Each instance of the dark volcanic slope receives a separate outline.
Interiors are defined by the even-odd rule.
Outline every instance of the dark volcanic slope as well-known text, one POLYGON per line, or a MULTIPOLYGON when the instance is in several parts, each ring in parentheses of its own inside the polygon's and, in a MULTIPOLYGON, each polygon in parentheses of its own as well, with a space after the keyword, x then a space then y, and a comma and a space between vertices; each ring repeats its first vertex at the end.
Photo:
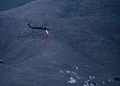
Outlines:
POLYGON ((32 0, 1 0, 0 3, 0 11, 6 10, 17 7, 17 6, 21 6, 31 1, 34 1, 32 0))
POLYGON ((102 0, 98 1, 94 0, 37 0, 23 6, 6 11, 0 12, 0 59, 4 60, 4 64, 0 64, 0 86, 120 86, 120 81, 115 81, 114 78, 120 76, 120 45, 119 15, 120 15, 119 8, 119 0, 102 0), (36 30, 32 30, 27 27, 28 22, 35 26, 38 26, 44 23, 50 28, 49 35, 45 35, 43 31, 36 30), (79 68, 77 71, 75 68, 77 65, 79 68))

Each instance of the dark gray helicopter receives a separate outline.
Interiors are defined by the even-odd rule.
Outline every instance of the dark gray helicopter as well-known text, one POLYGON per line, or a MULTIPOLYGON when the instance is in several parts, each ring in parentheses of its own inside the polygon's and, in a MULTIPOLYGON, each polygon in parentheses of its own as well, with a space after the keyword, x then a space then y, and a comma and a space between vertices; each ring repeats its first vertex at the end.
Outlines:
POLYGON ((40 29, 46 31, 44 30, 48 30, 48 28, 43 25, 38 27, 31 26, 30 24, 27 24, 29 28, 34 29, 40 29))
POLYGON ((27 24, 29 28, 34 29, 35 29, 39 30, 37 29, 44 30, 46 34, 50 33, 48 32, 48 28, 43 25, 38 27, 34 27, 29 24, 27 24))

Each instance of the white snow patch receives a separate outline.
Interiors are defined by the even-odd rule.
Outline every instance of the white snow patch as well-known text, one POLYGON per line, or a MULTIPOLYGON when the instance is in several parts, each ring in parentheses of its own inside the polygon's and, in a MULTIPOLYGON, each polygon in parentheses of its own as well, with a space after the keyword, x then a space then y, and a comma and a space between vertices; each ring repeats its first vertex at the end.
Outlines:
POLYGON ((71 72, 77 79, 81 79, 79 75, 76 73, 72 71, 71 72))
POLYGON ((70 81, 69 79, 68 83, 72 84, 76 83, 76 79, 74 77, 70 77, 70 81))
POLYGON ((114 81, 110 78, 108 78, 108 82, 112 82, 114 81))
POLYGON ((61 70, 58 72, 63 73, 65 72, 61 70))
POLYGON ((91 80, 96 78, 93 76, 89 76, 90 81, 91 80))
POLYGON ((79 75, 73 71, 71 71, 67 70, 66 73, 68 74, 72 74, 75 78, 80 79, 81 79, 79 75))
POLYGON ((105 84, 104 80, 103 82, 102 80, 102 84, 105 84))
POLYGON ((71 71, 67 70, 66 73, 71 73, 71 71))

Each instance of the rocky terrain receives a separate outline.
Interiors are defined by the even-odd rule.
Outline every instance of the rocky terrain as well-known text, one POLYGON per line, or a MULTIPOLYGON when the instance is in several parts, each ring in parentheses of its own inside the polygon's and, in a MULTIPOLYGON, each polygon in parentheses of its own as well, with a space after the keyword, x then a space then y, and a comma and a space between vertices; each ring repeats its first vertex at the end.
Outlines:
POLYGON ((18 7, 3 11, 0 11, 0 60, 3 60, 4 62, 0 64, 0 86, 120 86, 120 81, 115 80, 116 77, 120 79, 120 29, 119 31, 120 25, 120 5, 119 0, 63 0, 35 0, 20 7, 18 7), (40 30, 34 30, 30 29, 27 25, 29 23, 34 26, 39 26, 43 24, 49 28, 49 34, 47 35, 44 31, 40 30))

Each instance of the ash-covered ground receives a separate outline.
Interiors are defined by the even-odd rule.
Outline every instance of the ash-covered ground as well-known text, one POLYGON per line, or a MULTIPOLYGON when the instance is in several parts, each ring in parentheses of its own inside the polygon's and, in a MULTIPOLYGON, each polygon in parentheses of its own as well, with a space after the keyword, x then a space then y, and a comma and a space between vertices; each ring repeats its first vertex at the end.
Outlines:
POLYGON ((0 64, 0 86, 120 86, 120 80, 119 82, 120 74, 120 15, 120 0, 35 0, 22 6, 16 7, 8 10, 0 11, 0 60, 4 60, 0 64), (49 31, 48 36, 43 30, 34 30, 30 29, 27 25, 29 23, 34 26, 39 26, 43 24, 48 27, 49 31))

